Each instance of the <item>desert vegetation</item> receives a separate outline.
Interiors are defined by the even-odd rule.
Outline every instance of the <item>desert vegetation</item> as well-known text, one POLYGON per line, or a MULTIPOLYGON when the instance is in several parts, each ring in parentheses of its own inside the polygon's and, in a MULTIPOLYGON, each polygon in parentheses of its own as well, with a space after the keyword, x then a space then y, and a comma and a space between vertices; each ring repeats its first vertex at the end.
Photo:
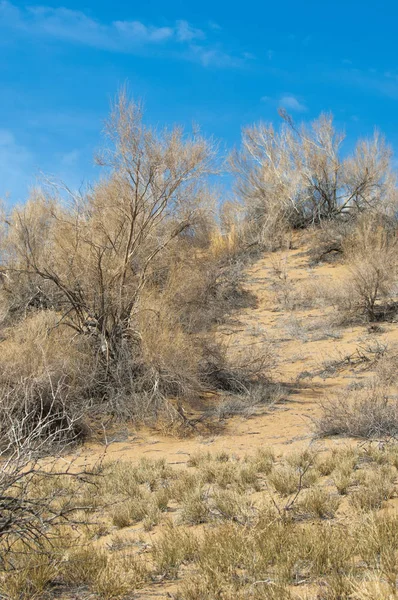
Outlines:
POLYGON ((30 481, 29 498, 37 499, 44 490, 56 500, 58 507, 75 506, 74 529, 54 521, 47 532, 46 544, 36 545, 36 540, 30 541, 28 555, 16 530, 11 534, 20 551, 6 556, 0 585, 2 594, 7 598, 44 597, 48 590, 112 599, 131 597, 161 583, 173 590, 171 597, 189 599, 222 597, 255 598, 394 598, 396 593, 396 514, 378 510, 393 502, 397 492, 397 451, 395 446, 370 445, 362 448, 343 448, 332 453, 314 453, 311 449, 290 453, 281 461, 267 448, 239 460, 225 452, 193 454, 183 470, 172 469, 162 460, 143 459, 136 464, 109 461, 88 472, 78 482, 65 474, 42 481, 40 472, 30 481), (95 485, 95 504, 91 488, 95 485))
POLYGON ((1 371, 2 406, 15 411, 44 414, 49 410, 77 423, 83 421, 89 413, 143 421, 161 416, 178 421, 183 414, 177 410, 181 398, 188 399, 219 389, 246 395, 252 387, 266 384, 264 356, 239 357, 234 364, 222 340, 217 339, 212 328, 233 309, 250 301, 239 282, 242 265, 238 237, 228 230, 224 236, 216 223, 214 202, 205 180, 217 171, 213 145, 196 133, 189 137, 180 129, 154 131, 143 125, 141 107, 129 101, 125 93, 120 93, 106 127, 108 144, 96 159, 104 170, 104 177, 84 194, 77 194, 63 186, 52 184, 34 192, 25 205, 13 208, 3 219, 1 303, 2 310, 3 356, 1 371))
POLYGON ((96 159, 102 174, 96 183, 78 192, 47 177, 23 205, 4 209, 1 216, 0 263, 0 558, 0 596, 10 600, 60 597, 119 599, 151 597, 155 590, 179 600, 247 599, 366 600, 397 597, 397 439, 398 432, 396 323, 398 318, 397 190, 391 150, 380 134, 358 142, 351 154, 344 153, 344 135, 335 128, 332 115, 322 115, 311 124, 298 125, 281 110, 282 127, 262 123, 243 129, 241 148, 222 158, 216 144, 195 130, 187 134, 179 127, 161 129, 147 126, 141 106, 122 91, 114 102, 105 129, 105 142, 96 159), (147 458, 138 434, 145 430, 174 440, 180 460, 147 458), (234 198, 220 198, 212 181, 227 168, 234 179, 234 198), (111 456, 119 428, 126 428, 125 449, 130 458, 111 456))

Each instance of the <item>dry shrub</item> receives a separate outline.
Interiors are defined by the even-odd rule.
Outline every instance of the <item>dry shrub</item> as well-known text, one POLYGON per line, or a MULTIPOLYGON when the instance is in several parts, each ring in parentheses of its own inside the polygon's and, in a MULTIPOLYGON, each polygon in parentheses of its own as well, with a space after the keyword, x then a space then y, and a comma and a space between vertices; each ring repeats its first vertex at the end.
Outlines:
MULTIPOLYGON (((129 100, 123 90, 113 107, 106 128, 106 142, 97 162, 106 169, 105 177, 90 189, 74 194, 66 187, 47 184, 40 190, 36 190, 24 206, 16 206, 2 219, 0 302, 4 336, 0 375, 0 385, 8 386, 6 397, 24 405, 27 391, 18 387, 27 380, 38 387, 39 402, 46 403, 42 373, 73 413, 75 399, 96 418, 105 415, 139 421, 152 421, 164 414, 177 421, 183 420, 168 399, 197 396, 210 388, 217 389, 217 379, 206 361, 212 347, 212 363, 219 361, 217 372, 225 371, 224 349, 218 343, 212 328, 236 308, 253 301, 241 286, 242 268, 239 219, 225 218, 222 232, 214 218, 214 195, 209 191, 207 177, 216 170, 214 147, 196 132, 189 137, 180 128, 156 130, 144 124, 141 106, 129 100)), ((238 363, 230 378, 235 390, 242 390, 247 380, 238 363)))
POLYGON ((330 261, 335 260, 343 255, 344 244, 347 237, 355 226, 355 221, 351 220, 327 220, 322 222, 319 226, 311 230, 311 234, 308 239, 310 244, 309 251, 310 258, 314 263, 318 263, 322 261, 330 261))
POLYGON ((398 432, 398 407, 396 399, 390 397, 386 389, 376 381, 359 390, 344 390, 335 397, 321 403, 322 415, 316 422, 316 429, 319 436, 340 435, 370 439, 395 437, 398 432))
POLYGON ((83 339, 76 341, 70 331, 57 327, 59 316, 52 311, 41 311, 33 314, 5 332, 5 338, 1 343, 2 355, 0 365, 0 411, 2 416, 0 426, 3 437, 3 444, 9 437, 9 420, 17 418, 24 427, 27 436, 41 419, 51 416, 51 424, 75 437, 86 433, 83 421, 83 413, 89 410, 90 393, 96 384, 96 366, 90 351, 89 343, 83 339), (73 423, 73 427, 68 428, 67 424, 73 423))
POLYGON ((168 306, 172 314, 176 316, 185 332, 198 332, 205 331, 215 324, 223 321, 227 315, 238 308, 252 306, 256 303, 254 297, 242 288, 243 270, 246 261, 244 257, 225 255, 215 257, 211 247, 196 252, 192 247, 179 248, 178 252, 168 264, 167 269, 167 276, 162 286, 159 300, 168 306))
POLYGON ((347 288, 346 309, 351 315, 362 317, 366 320, 373 321, 383 319, 388 308, 388 304, 393 299, 396 288, 398 271, 397 252, 397 240, 395 229, 384 224, 382 220, 378 219, 373 215, 366 215, 358 223, 352 234, 346 238, 344 245, 344 252, 349 273, 349 279, 346 284, 347 288))
POLYGON ((303 488, 307 488, 314 484, 318 477, 316 470, 310 467, 302 468, 287 464, 284 464, 276 466, 268 477, 268 479, 276 491, 278 493, 282 496, 289 496, 296 493, 303 488))
POLYGON ((317 469, 321 476, 329 476, 333 472, 337 465, 337 455, 336 451, 331 451, 333 452, 328 453, 323 457, 318 459, 316 465, 317 469))
POLYGON ((272 449, 267 447, 258 449, 253 456, 248 457, 247 456, 245 460, 254 468, 256 472, 260 474, 269 475, 271 472, 275 462, 275 455, 272 449))
POLYGON ((350 461, 342 461, 339 465, 334 471, 332 480, 337 490, 340 495, 346 495, 349 489, 354 483, 353 471, 353 467, 350 461))
POLYGON ((203 345, 203 358, 200 366, 202 380, 211 388, 233 393, 256 396, 257 403, 267 403, 275 390, 275 386, 270 385, 270 374, 275 364, 275 358, 272 346, 268 343, 260 346, 229 346, 224 343, 209 343, 205 341, 203 345))
POLYGON ((392 153, 382 137, 376 132, 372 140, 359 140, 354 151, 348 156, 342 156, 341 145, 345 136, 334 127, 332 114, 322 114, 313 123, 296 125, 286 111, 280 110, 283 123, 279 129, 275 129, 273 124, 261 123, 242 129, 242 150, 233 154, 231 162, 236 176, 236 188, 238 195, 245 203, 247 211, 246 220, 249 231, 258 243, 265 242, 271 248, 277 246, 284 232, 290 228, 302 228, 328 221, 344 222, 356 218, 364 211, 375 210, 386 213, 390 210, 391 200, 394 196, 395 184, 391 161, 392 153))
POLYGON ((232 222, 227 224, 227 231, 223 233, 220 229, 215 229, 212 233, 210 238, 209 249, 210 254, 217 260, 223 260, 227 257, 233 258, 240 251, 241 243, 239 237, 239 227, 236 223, 232 222))
POLYGON ((147 371, 151 373, 151 377, 156 388, 161 393, 168 397, 183 397, 187 399, 197 392, 200 387, 200 382, 198 378, 198 367, 201 357, 200 348, 195 345, 195 341, 190 335, 183 331, 182 326, 168 308, 159 307, 159 311, 146 309, 141 312, 140 332, 141 338, 142 360, 147 371))
POLYGON ((398 378, 398 357, 395 353, 386 352, 377 362, 375 369, 376 376, 381 383, 381 385, 392 385, 396 383, 398 378))

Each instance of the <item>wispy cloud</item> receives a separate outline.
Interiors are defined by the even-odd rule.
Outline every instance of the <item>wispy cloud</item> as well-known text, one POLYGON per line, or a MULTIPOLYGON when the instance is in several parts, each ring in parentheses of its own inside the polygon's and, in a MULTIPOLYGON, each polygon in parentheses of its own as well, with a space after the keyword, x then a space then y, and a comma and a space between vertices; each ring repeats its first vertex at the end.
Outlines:
MULTIPOLYGON (((6 0, 0 0, 0 31, 8 30, 31 38, 38 37, 87 46, 108 51, 133 54, 161 47, 163 55, 168 48, 172 57, 177 55, 183 59, 196 61, 204 66, 231 67, 239 66, 245 58, 231 55, 210 40, 204 30, 194 26, 185 20, 178 20, 171 24, 163 25, 155 25, 136 20, 118 20, 107 23, 98 20, 79 10, 72 10, 64 7, 56 8, 48 6, 33 6, 20 8, 6 0)), ((214 34, 215 27, 208 25, 214 34)))
POLYGON ((176 35, 178 40, 182 42, 190 42, 196 39, 205 39, 205 33, 200 29, 192 27, 186 20, 179 20, 176 24, 176 35))
POLYGON ((307 107, 296 98, 295 96, 291 95, 286 95, 282 96, 279 102, 280 106, 288 110, 295 112, 303 112, 307 111, 307 107))
POLYGON ((349 68, 347 67, 328 72, 323 75, 326 81, 355 88, 380 96, 397 100, 398 98, 398 73, 394 71, 389 71, 379 72, 372 68, 367 69, 349 68))
POLYGON ((246 55, 238 56, 233 56, 216 47, 207 47, 200 45, 191 44, 188 52, 185 56, 186 59, 198 62, 205 67, 212 66, 222 68, 233 68, 242 67, 245 61, 249 59, 246 55))

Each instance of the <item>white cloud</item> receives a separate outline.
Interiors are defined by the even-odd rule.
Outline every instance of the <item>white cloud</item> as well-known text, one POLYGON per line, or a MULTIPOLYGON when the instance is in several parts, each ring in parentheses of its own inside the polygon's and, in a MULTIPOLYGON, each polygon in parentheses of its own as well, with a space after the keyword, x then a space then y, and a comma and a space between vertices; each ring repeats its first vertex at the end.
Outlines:
MULTIPOLYGON (((35 6, 19 8, 6 0, 0 0, 0 30, 10 30, 13 34, 19 32, 22 36, 52 38, 60 41, 78 44, 115 52, 133 53, 161 46, 164 56, 167 45, 171 55, 198 62, 204 66, 230 67, 237 66, 242 62, 242 58, 233 57, 216 45, 204 42, 206 35, 204 31, 193 26, 187 20, 178 20, 170 26, 157 26, 136 20, 118 20, 107 23, 101 22, 78 10, 73 10, 63 7, 35 6), (203 41, 198 45, 199 40, 203 41)), ((215 30, 214 24, 208 27, 215 30)))
POLYGON ((33 35, 42 35, 55 38, 59 40, 68 41, 110 50, 127 51, 137 45, 156 44, 178 38, 178 25, 171 27, 159 27, 148 25, 136 20, 128 21, 114 21, 109 24, 104 24, 88 16, 81 11, 64 8, 56 8, 44 6, 35 6, 24 9, 19 9, 7 1, 3 0, 0 4, 0 22, 3 27, 7 26, 13 29, 33 35))
POLYGON ((308 108, 303 104, 295 97, 291 95, 286 95, 281 98, 279 103, 282 107, 295 112, 305 112, 308 108))
POLYGON ((115 21, 111 27, 114 27, 117 32, 127 41, 143 43, 157 43, 166 41, 172 39, 175 34, 174 28, 166 27, 161 27, 147 26, 138 21, 115 21))
POLYGON ((195 39, 202 39, 206 36, 202 30, 192 27, 187 21, 183 20, 179 20, 176 24, 176 31, 177 39, 182 42, 191 41, 195 39))
POLYGON ((209 67, 230 68, 241 67, 246 59, 242 57, 243 58, 232 56, 217 48, 210 48, 192 44, 189 49, 189 53, 187 53, 186 58, 200 63, 203 67, 209 67))

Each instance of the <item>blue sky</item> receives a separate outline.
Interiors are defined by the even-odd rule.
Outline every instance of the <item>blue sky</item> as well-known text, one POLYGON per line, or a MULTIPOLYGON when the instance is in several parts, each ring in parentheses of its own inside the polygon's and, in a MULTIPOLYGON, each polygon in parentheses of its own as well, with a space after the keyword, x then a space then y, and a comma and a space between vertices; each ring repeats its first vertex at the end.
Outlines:
POLYGON ((144 101, 147 120, 153 124, 198 123, 204 133, 216 136, 226 150, 239 142, 241 126, 260 120, 278 121, 277 108, 283 104, 296 120, 311 120, 323 110, 334 112, 337 124, 347 129, 347 149, 356 137, 368 135, 378 126, 394 147, 398 147, 397 116, 398 100, 397 5, 393 2, 308 1, 294 2, 204 0, 200 2, 147 0, 139 2, 88 0, 77 2, 23 2, 0 0, 0 198, 9 193, 9 202, 23 201, 41 171, 54 175, 75 187, 98 176, 92 155, 101 142, 101 128, 112 98, 120 86, 127 82, 131 93, 144 101))

